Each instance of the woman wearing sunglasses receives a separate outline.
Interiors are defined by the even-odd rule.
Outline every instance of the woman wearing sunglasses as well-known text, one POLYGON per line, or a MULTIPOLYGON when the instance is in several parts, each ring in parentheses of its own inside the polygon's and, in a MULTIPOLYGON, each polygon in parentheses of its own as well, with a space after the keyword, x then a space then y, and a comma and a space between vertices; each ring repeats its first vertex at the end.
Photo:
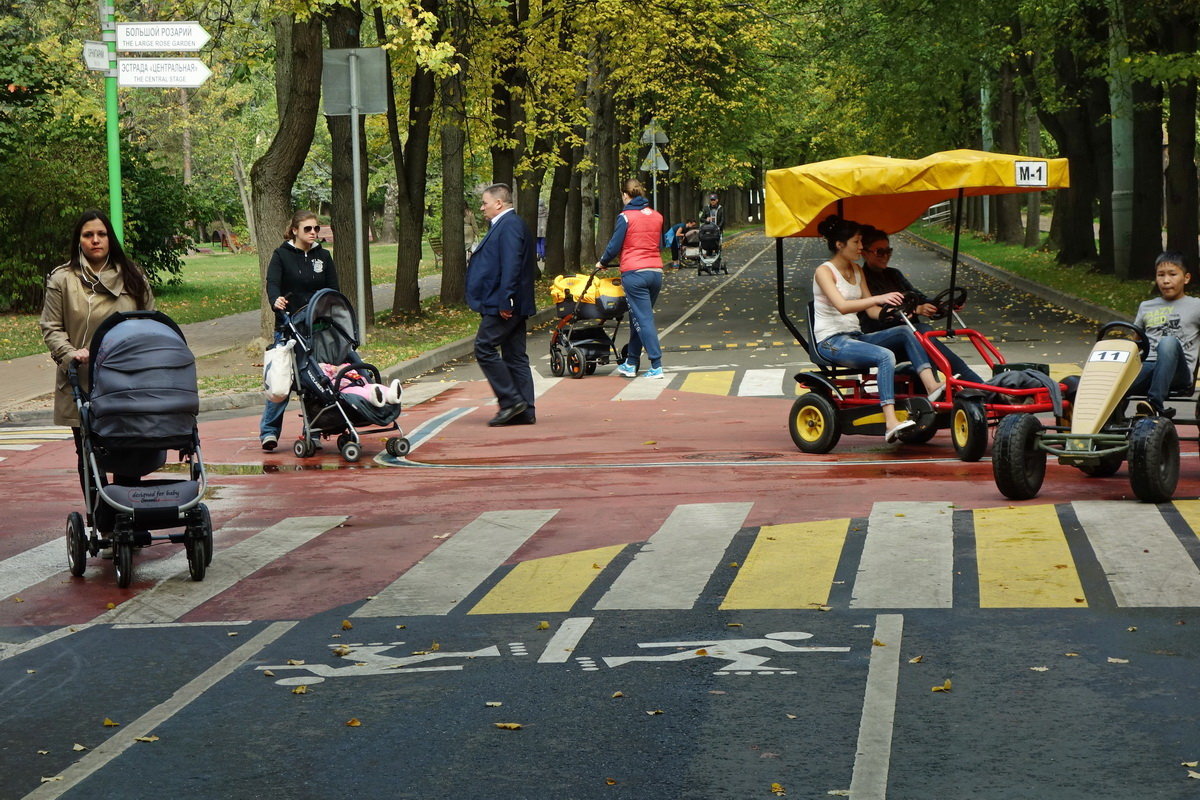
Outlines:
MULTIPOLYGON (((294 214, 285 235, 286 239, 274 252, 268 267, 266 279, 266 294, 271 307, 278 312, 275 339, 276 345, 282 341, 283 313, 294 313, 305 306, 316 292, 324 288, 339 289, 336 271, 332 258, 322 247, 320 241, 321 227, 315 213, 301 210, 294 214)), ((272 451, 277 447, 288 400, 277 402, 267 401, 260 423, 260 442, 263 451, 272 451)))
MULTIPOLYGON (((921 296, 922 302, 915 308, 913 322, 918 331, 929 331, 932 327, 914 318, 918 315, 931 315, 937 313, 937 307, 925 301, 925 296, 916 290, 900 271, 890 265, 893 252, 888 235, 883 231, 868 225, 861 228, 864 271, 869 293, 875 295, 896 292, 904 293, 912 292, 921 296)), ((954 375, 968 381, 982 383, 986 382, 941 340, 934 338, 933 342, 935 347, 945 355, 954 375)), ((894 316, 877 319, 864 314, 859 314, 863 332, 873 332, 904 324, 902 320, 894 316)))

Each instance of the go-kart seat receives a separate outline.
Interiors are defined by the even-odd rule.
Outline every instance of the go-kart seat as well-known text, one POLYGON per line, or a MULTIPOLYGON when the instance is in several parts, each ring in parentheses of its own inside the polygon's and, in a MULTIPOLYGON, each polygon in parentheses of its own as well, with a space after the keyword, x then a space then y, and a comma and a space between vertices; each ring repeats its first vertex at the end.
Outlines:
MULTIPOLYGON (((850 367, 836 364, 823 357, 818 351, 814 328, 815 306, 814 301, 810 300, 807 305, 807 315, 805 323, 808 340, 806 350, 813 364, 817 366, 823 374, 832 377, 855 376, 865 376, 871 373, 869 369, 850 367)), ((905 361, 896 363, 895 374, 912 374, 911 362, 905 361)))

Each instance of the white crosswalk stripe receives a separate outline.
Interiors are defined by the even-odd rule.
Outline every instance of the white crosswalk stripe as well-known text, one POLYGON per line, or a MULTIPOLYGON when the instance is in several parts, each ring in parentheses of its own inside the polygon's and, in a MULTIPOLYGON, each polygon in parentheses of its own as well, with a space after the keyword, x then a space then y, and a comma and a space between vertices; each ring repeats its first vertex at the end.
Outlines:
POLYGON ((16 595, 32 586, 63 572, 67 567, 67 554, 65 538, 59 538, 0 561, 0 599, 16 595))
POLYGON ((738 386, 737 392, 738 396, 782 396, 787 370, 780 368, 771 368, 769 369, 753 369, 747 370, 738 386))
POLYGON ((869 521, 868 533, 855 583, 851 608, 946 608, 952 605, 953 548, 952 504, 932 502, 883 502, 874 504, 869 521))

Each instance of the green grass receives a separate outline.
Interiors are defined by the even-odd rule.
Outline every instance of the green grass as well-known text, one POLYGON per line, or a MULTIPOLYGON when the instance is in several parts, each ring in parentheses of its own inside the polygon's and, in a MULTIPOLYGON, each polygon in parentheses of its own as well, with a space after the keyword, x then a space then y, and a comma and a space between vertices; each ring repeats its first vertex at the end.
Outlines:
MULTIPOLYGON (((185 257, 181 285, 160 287, 155 290, 157 307, 181 324, 203 321, 259 308, 261 290, 257 254, 213 253, 185 257)), ((0 314, 0 361, 39 353, 45 350, 36 314, 0 314)), ((379 244, 370 247, 373 285, 394 281, 397 249, 396 245, 379 244)), ((419 273, 423 276, 435 273, 434 260, 427 242, 423 242, 423 256, 419 273)))
MULTIPOLYGON (((1067 266, 1057 262, 1054 253, 995 242, 965 230, 960 237, 960 251, 987 263, 1041 284, 1129 315, 1134 316, 1139 304, 1153 295, 1153 284, 1145 280, 1121 281, 1111 275, 1098 273, 1085 264, 1067 266)), ((944 227, 919 222, 910 227, 911 232, 949 248, 953 245, 953 231, 944 227)))

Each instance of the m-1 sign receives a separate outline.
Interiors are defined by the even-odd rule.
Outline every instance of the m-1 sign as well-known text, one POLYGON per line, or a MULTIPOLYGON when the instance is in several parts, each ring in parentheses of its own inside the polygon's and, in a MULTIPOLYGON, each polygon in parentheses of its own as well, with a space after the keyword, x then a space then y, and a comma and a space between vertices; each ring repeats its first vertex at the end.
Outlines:
POLYGON ((1048 169, 1046 161, 1016 161, 1015 166, 1015 185, 1019 187, 1027 186, 1034 187, 1044 187, 1048 185, 1048 169))
POLYGON ((151 88, 155 87, 196 88, 203 84, 211 75, 211 71, 200 59, 192 58, 173 59, 169 58, 136 58, 134 59, 118 59, 117 64, 118 86, 129 88, 151 88))
POLYGON ((121 51, 185 51, 190 52, 200 50, 210 39, 208 32, 197 22, 136 22, 116 23, 116 50, 121 51))

